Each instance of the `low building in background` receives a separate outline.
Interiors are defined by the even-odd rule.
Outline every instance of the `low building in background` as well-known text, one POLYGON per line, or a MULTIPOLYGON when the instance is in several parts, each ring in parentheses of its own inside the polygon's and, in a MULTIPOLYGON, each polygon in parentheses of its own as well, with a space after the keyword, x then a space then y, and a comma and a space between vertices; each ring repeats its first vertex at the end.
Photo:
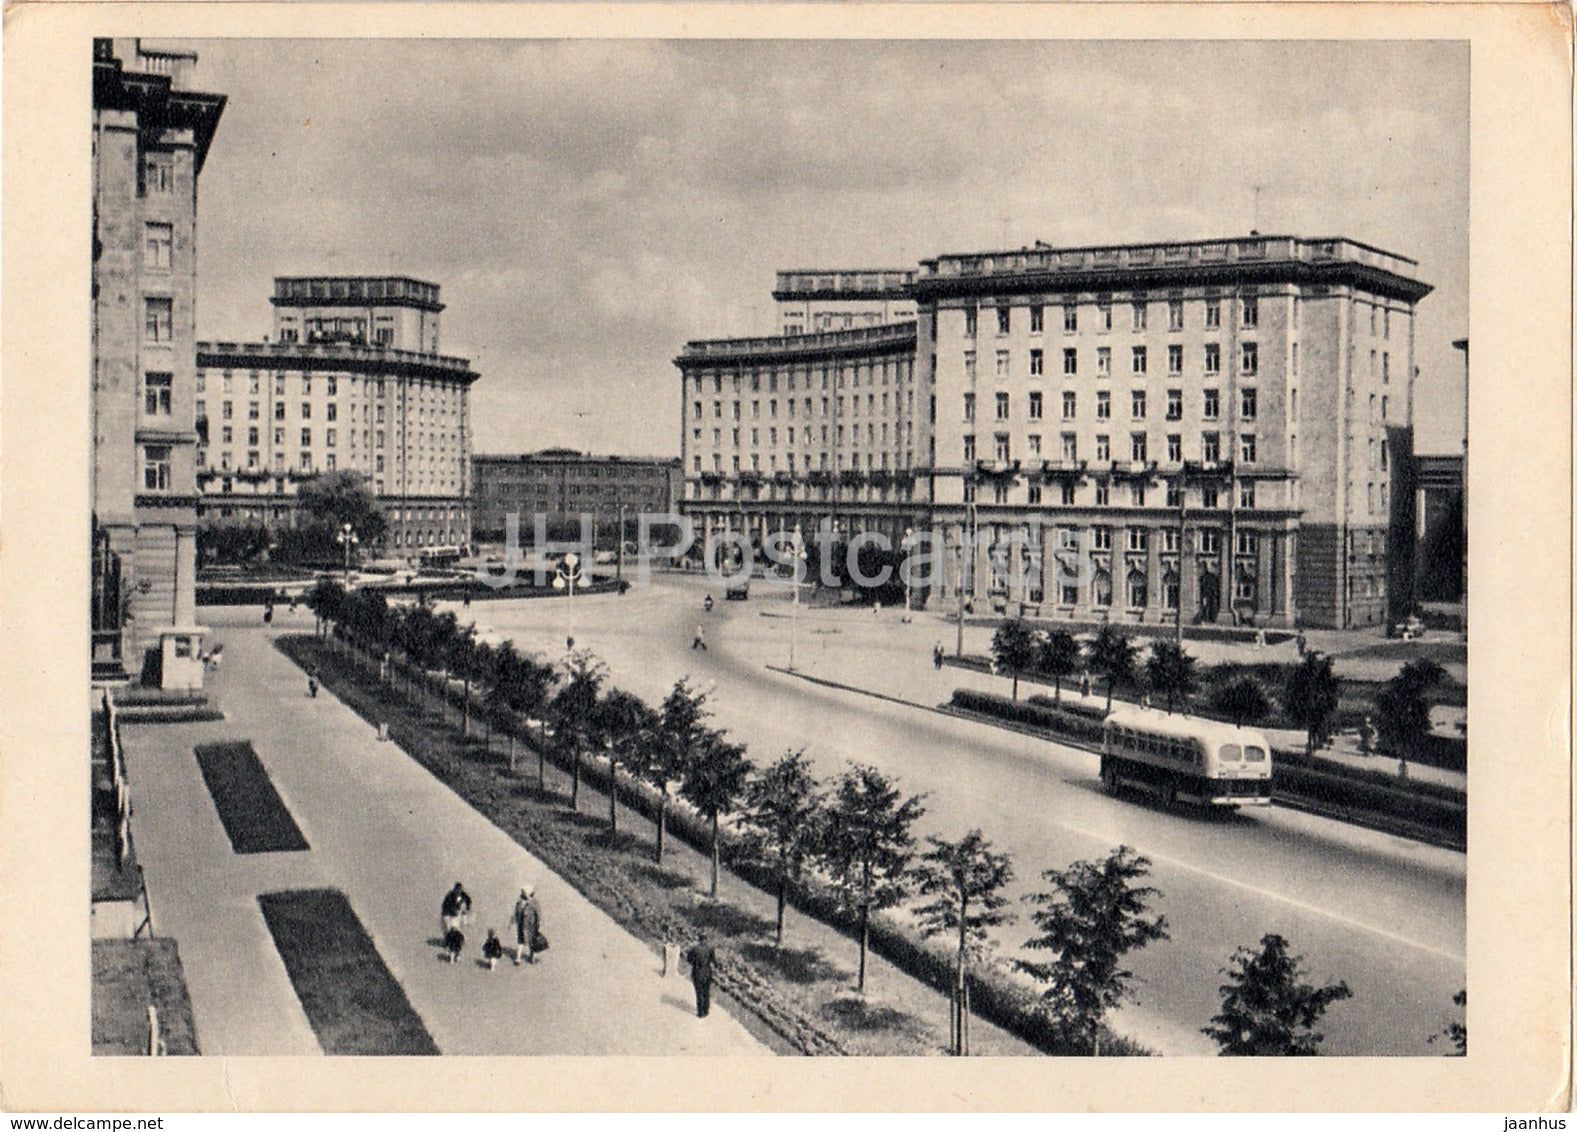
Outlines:
POLYGON ((634 532, 637 515, 674 513, 680 490, 680 462, 673 458, 613 456, 599 456, 570 449, 552 448, 526 454, 485 454, 473 456, 473 525, 478 541, 499 541, 505 538, 507 515, 518 514, 520 538, 527 542, 534 537, 536 515, 542 515, 550 538, 563 538, 583 514, 590 516, 598 532, 612 532, 623 516, 627 538, 634 532))
POLYGON ((199 342, 195 410, 200 511, 204 523, 290 526, 296 523, 295 496, 301 484, 324 472, 354 470, 366 477, 389 525, 381 545, 364 550, 411 559, 425 552, 468 548, 471 543, 469 390, 478 377, 467 359, 439 353, 439 286, 399 276, 275 278, 273 340, 254 343, 199 342))

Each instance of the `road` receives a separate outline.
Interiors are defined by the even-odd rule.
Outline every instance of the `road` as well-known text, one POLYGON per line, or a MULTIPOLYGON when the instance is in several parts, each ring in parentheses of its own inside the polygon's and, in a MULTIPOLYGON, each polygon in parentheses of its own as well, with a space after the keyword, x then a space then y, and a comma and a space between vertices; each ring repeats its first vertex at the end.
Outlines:
MULTIPOLYGON (((1331 1008, 1323 1025, 1327 1054, 1440 1055, 1427 1041, 1453 1013, 1450 997, 1465 984, 1465 856, 1282 808, 1231 816, 1189 816, 1102 792, 1092 754, 928 710, 817 685, 766 667, 786 664, 793 635, 798 671, 935 704, 960 682, 1004 691, 1007 682, 930 665, 932 642, 953 643, 953 626, 932 615, 802 608, 796 627, 786 595, 757 583, 748 603, 718 603, 711 614, 702 613, 703 578, 664 576, 623 596, 575 598, 575 642, 607 661, 614 683, 656 702, 680 675, 711 688, 715 722, 746 742, 758 763, 804 746, 822 775, 837 773, 852 759, 875 763, 928 800, 919 831, 954 838, 977 826, 1016 862, 1015 896, 1039 887, 1039 873, 1128 844, 1148 856, 1171 938, 1131 957, 1140 999, 1112 1019, 1118 1029, 1168 1054, 1211 1054, 1215 1048, 1199 1031, 1217 1008, 1220 974, 1235 949, 1273 931, 1287 938, 1314 980, 1346 980, 1354 997, 1331 1008), (707 650, 691 649, 694 628, 705 623, 707 650)), ((562 599, 480 603, 456 613, 532 652, 561 657, 569 614, 562 599)), ((1031 931, 1024 920, 998 932, 1002 952, 1011 956, 1031 931)), ((985 651, 987 630, 970 628, 966 649, 985 651)))

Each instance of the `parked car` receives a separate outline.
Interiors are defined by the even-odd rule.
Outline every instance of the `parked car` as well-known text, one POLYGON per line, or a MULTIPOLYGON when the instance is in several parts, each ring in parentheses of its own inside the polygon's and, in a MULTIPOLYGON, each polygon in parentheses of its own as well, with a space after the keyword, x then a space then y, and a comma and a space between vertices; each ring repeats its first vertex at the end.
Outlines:
POLYGON ((748 600, 749 594, 749 587, 748 583, 739 583, 728 587, 725 594, 726 600, 733 601, 741 601, 748 600))
POLYGON ((1394 627, 1393 635, 1405 641, 1420 639, 1424 634, 1425 628, 1421 619, 1416 616, 1410 616, 1394 627))

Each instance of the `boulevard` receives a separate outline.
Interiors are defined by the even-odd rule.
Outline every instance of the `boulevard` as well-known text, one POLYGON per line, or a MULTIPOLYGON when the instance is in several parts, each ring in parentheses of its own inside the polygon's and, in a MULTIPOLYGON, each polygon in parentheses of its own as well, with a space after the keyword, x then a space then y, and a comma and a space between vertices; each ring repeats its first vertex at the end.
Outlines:
MULTIPOLYGON (((553 600, 479 602, 468 608, 445 604, 486 639, 511 639, 522 650, 560 659, 568 633, 609 665, 611 682, 654 703, 683 675, 708 690, 715 723, 746 743, 758 764, 803 746, 823 777, 839 772, 851 760, 871 763, 896 776, 903 791, 928 795, 918 832, 954 838, 977 826, 1015 861, 1014 898, 1042 886, 1039 873, 1128 844, 1148 857, 1172 938, 1132 955, 1139 999, 1113 1017, 1115 1028, 1167 1055, 1209 1055, 1214 1046, 1199 1030, 1217 1009, 1220 974, 1234 951, 1273 931, 1286 937, 1314 983, 1344 979, 1354 994, 1324 1018, 1325 1054, 1439 1055, 1429 1041, 1451 1013, 1451 996, 1464 985, 1465 856, 1282 807, 1231 816, 1169 812, 1142 799, 1105 795, 1090 753, 927 710, 962 685, 1006 693, 1006 681, 950 667, 933 669, 932 644, 952 645, 954 625, 941 613, 916 613, 905 623, 903 610, 800 608, 796 626, 787 588, 756 583, 747 602, 722 602, 721 587, 700 576, 662 575, 626 594, 553 600), (873 695, 827 687, 800 676, 869 690, 873 695), (706 650, 691 648, 696 625, 705 626, 706 650), (768 667, 785 668, 794 637, 796 676, 768 667), (709 613, 702 606, 708 592, 717 600, 709 613)), ((1000 952, 1011 957, 1031 931, 1024 917, 996 932, 1000 952)), ((965 652, 987 652, 989 629, 966 629, 965 652)))

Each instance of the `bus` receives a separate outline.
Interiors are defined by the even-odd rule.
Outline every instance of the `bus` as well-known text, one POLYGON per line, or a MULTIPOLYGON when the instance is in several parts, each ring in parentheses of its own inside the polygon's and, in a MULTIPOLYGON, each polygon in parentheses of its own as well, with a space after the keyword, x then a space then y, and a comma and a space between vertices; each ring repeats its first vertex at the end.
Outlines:
POLYGON ((1271 748, 1262 733, 1228 724, 1139 708, 1118 708, 1105 717, 1100 776, 1107 789, 1114 793, 1129 785, 1156 793, 1168 806, 1180 800, 1208 806, 1270 805, 1272 786, 1271 748))

